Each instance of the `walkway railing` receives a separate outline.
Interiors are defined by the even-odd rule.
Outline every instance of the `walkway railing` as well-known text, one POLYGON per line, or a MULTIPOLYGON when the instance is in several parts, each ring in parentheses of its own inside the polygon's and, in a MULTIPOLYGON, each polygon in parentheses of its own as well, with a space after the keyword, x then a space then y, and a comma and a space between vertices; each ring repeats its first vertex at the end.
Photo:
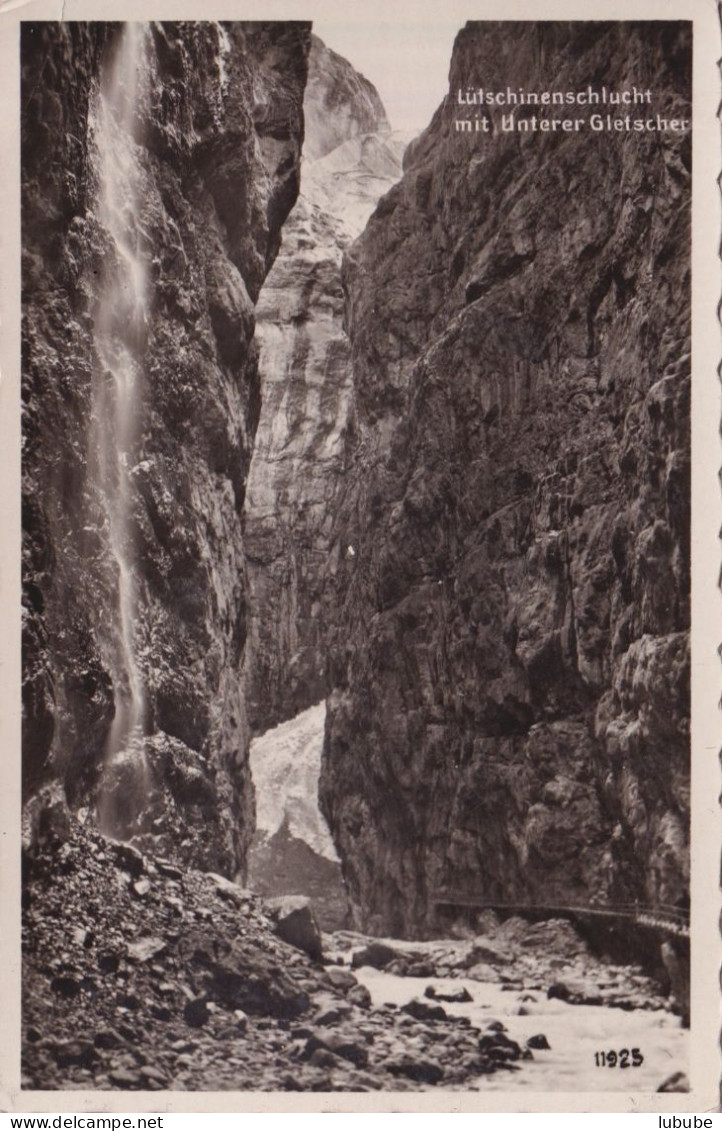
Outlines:
POLYGON ((481 910, 506 911, 520 913, 531 912, 552 915, 589 917, 628 920, 661 933, 681 938, 689 938, 689 911, 667 904, 645 905, 637 903, 595 904, 582 905, 568 904, 548 904, 524 902, 507 902, 480 898, 447 890, 442 897, 432 901, 437 908, 467 908, 481 910))

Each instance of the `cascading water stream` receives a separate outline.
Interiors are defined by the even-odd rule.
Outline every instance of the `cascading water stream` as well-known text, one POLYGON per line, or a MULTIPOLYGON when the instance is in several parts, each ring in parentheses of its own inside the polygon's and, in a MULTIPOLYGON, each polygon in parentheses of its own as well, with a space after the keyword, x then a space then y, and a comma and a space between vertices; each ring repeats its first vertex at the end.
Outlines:
POLYGON ((95 369, 93 385, 93 425, 91 442, 98 492, 103 505, 106 542, 117 588, 116 605, 109 623, 101 629, 103 657, 112 678, 115 712, 108 738, 98 804, 98 823, 109 836, 125 837, 135 830, 149 789, 149 771, 144 745, 146 707, 144 680, 138 656, 138 592, 136 539, 134 535, 132 475, 137 456, 142 400, 143 362, 147 341, 148 301, 146 242, 139 223, 143 175, 139 154, 142 104, 147 95, 147 33, 144 25, 129 23, 124 26, 115 54, 105 68, 95 112, 94 128, 98 183, 98 219, 108 242, 94 319, 95 369))

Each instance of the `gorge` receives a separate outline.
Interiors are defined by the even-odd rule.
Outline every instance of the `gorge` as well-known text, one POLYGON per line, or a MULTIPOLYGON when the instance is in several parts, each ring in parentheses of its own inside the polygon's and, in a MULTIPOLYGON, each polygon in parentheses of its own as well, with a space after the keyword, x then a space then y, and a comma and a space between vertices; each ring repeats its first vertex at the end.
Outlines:
MULTIPOLYGON (((685 1068, 679 1017, 688 1020, 689 631, 690 139, 687 133, 506 132, 492 109, 482 130, 459 131, 451 95, 410 145, 393 131, 374 86, 300 22, 23 25, 23 858, 26 883, 25 1086, 215 1089, 481 1088, 510 1061, 544 1059, 545 1049, 517 1019, 510 1041, 485 1031, 482 1010, 545 1018, 587 1009, 625 1010, 653 1048, 644 1087, 661 1086, 666 1055, 685 1068), (283 902, 306 894, 318 899, 323 938, 305 911, 283 902), (627 928, 592 918, 607 908, 628 916, 627 928), (306 915, 303 942, 287 923, 306 915)), ((583 90, 589 85, 648 87, 665 119, 689 118, 691 38, 685 23, 484 23, 459 31, 449 69, 451 93, 483 73, 488 87, 583 90)))

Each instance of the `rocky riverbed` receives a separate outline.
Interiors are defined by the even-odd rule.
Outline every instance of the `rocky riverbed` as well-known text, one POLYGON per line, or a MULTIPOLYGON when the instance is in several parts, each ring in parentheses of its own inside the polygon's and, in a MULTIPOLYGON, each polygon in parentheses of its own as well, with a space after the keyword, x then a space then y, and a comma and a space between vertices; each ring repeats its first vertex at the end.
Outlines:
MULTIPOLYGON (((537 1066, 554 1057, 554 1043, 543 1029, 563 1009, 573 1019, 575 986, 595 982, 606 1006, 634 1007, 637 1020, 647 1009, 655 1027, 670 1035, 668 1065, 684 1068, 678 1025, 658 987, 635 969, 595 967, 569 924, 528 925, 516 920, 494 926, 489 937, 428 943, 379 942, 347 931, 321 938, 304 899, 265 900, 220 876, 188 869, 72 824, 61 840, 26 858, 24 941, 25 973, 23 1087, 37 1089, 370 1091, 379 1090, 507 1088, 512 1080, 540 1084, 537 1066), (557 946, 564 935, 567 959, 555 961, 547 945, 557 946), (523 958, 524 939, 535 940, 523 958), (510 1009, 499 1008, 503 994, 510 1009)), ((610 1032, 628 1015, 596 1004, 596 1015, 616 1015, 610 1032)), ((661 1068, 649 1083, 658 1085, 666 1074, 661 1068)), ((550 1088, 557 1076, 541 1073, 550 1088)))
POLYGON ((413 998, 436 1004, 469 1021, 480 1034, 480 1041, 501 1040, 509 1050, 509 1073, 484 1082, 484 1090, 571 1091, 685 1091, 689 1036, 675 1010, 676 1004, 663 995, 658 984, 634 965, 618 965, 595 959, 569 922, 557 920, 531 924, 516 916, 500 924, 491 913, 486 915, 485 934, 471 939, 415 943, 361 939, 357 936, 336 936, 334 941, 344 946, 361 982, 370 990, 373 1005, 401 1006, 413 998), (608 1063, 607 1051, 628 1049, 629 1055, 608 1063), (515 1050, 521 1050, 522 1070, 515 1073, 515 1050), (382 968, 358 964, 369 960, 384 964, 382 968))

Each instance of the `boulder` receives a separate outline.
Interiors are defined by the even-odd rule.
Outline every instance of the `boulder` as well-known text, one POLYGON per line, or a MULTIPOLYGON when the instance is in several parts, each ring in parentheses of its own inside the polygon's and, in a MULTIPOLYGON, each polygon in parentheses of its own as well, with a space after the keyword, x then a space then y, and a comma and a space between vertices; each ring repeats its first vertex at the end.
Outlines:
POLYGON ((605 1000, 597 988, 583 981, 571 980, 552 982, 547 991, 547 999, 555 998, 573 1004, 601 1005, 605 1000))
POLYGON ((362 1009, 367 1009, 371 1007, 372 1002, 372 998, 370 993, 366 986, 360 984, 350 989, 347 995, 348 1001, 362 1009))
POLYGON ((353 1038, 341 1033, 321 1033, 315 1032, 308 1038, 302 1057, 307 1060, 311 1059, 316 1051, 320 1049, 327 1050, 359 1067, 366 1067, 368 1063, 368 1052, 364 1044, 353 1038))
POLYGON ((415 999, 401 1007, 402 1012, 417 1020, 424 1021, 444 1021, 448 1019, 446 1011, 440 1006, 433 1006, 421 1000, 415 999))
POLYGON ((398 958, 389 963, 385 968, 388 973, 401 977, 409 976, 409 963, 404 959, 398 958))
POLYGON ((405 973, 410 977, 427 978, 435 976, 436 972, 434 964, 428 961, 420 961, 409 964, 405 973))
POLYGON ((216 873, 210 872, 206 874, 214 883, 216 892, 219 896, 238 907, 248 903, 252 897, 252 893, 225 877, 216 873))
POLYGON ((77 1039, 68 1039, 56 1043, 54 1050, 55 1059, 59 1067, 67 1067, 73 1065, 80 1065, 89 1067, 98 1056, 92 1041, 77 1039))
POLYGON ((345 992, 358 985, 358 978, 348 970, 331 967, 326 970, 327 979, 335 989, 345 992))
POLYGON ((690 970, 689 953, 685 954, 678 949, 672 941, 668 940, 661 945, 661 957, 670 980, 671 993, 678 1011, 681 1015, 685 1026, 689 1026, 690 1010, 690 970))
POLYGON ((109 127, 101 113, 91 136, 84 129, 118 59, 129 59, 137 38, 131 30, 98 22, 39 26, 23 38, 21 67, 24 90, 37 92, 37 119, 23 115, 25 283, 23 393, 33 432, 23 465, 25 571, 23 787, 30 800, 52 778, 77 808, 102 810, 102 826, 122 838, 162 823, 161 854, 229 873, 244 866, 253 820, 253 790, 247 759, 248 740, 241 672, 250 615, 241 509, 260 400, 252 307, 281 242, 281 226, 297 197, 310 26, 301 22, 262 25, 235 21, 224 27, 213 23, 146 25, 147 51, 128 119, 109 127), (124 318, 113 296, 128 288, 131 271, 153 274, 152 300, 143 308, 142 365, 147 395, 135 397, 133 439, 123 451, 114 409, 104 399, 112 318, 124 318), (121 193, 127 203, 143 185, 143 246, 125 258, 120 209, 113 225, 100 201, 112 175, 104 142, 126 155, 121 193), (136 672, 151 734, 141 750, 124 741, 111 758, 104 756, 114 715, 127 698, 129 672, 136 672), (134 593, 132 647, 125 659, 118 592, 119 565, 134 593), (119 505, 132 536, 121 567, 110 532, 119 505), (161 746, 187 755, 190 774, 156 774, 168 760, 161 746), (148 129, 142 145, 133 141, 134 128, 148 129), (192 187, 178 173, 193 167, 192 187))
POLYGON ((480 1051, 487 1054, 494 1060, 509 1061, 514 1061, 521 1058, 522 1052, 520 1045, 500 1032, 495 1032, 480 1037, 478 1046, 480 1051))
POLYGON ((108 1050, 115 1049, 121 1047, 125 1044, 125 1040, 117 1031, 110 1027, 104 1027, 96 1032, 94 1038, 94 1043, 97 1048, 108 1050))
POLYGON ((464 1003, 473 1001, 472 996, 466 988, 462 986, 460 989, 452 991, 447 990, 445 991, 433 985, 428 985, 424 992, 424 997, 437 1001, 442 1001, 448 1003, 464 1003))
POLYGON ((133 1070, 122 1068, 115 1068, 109 1072, 109 1079, 118 1088, 136 1089, 141 1087, 142 1081, 142 1077, 140 1073, 133 1070))
POLYGON ((316 961, 322 961, 322 940, 320 931, 314 915, 310 901, 305 896, 281 896, 265 901, 265 906, 272 920, 276 934, 285 942, 303 951, 316 961))
POLYGON ((485 963, 478 963, 469 968, 466 972, 466 976, 476 981, 485 982, 499 982, 500 976, 494 968, 485 963))
POLYGON ((385 969, 393 961, 401 957, 393 948, 386 944, 378 942, 372 942, 354 953, 352 959, 352 965, 354 969, 364 966, 369 966, 379 969, 385 969))
POLYGON ((217 934, 212 927, 205 926, 186 931, 178 943, 178 957, 181 964, 194 968, 197 991, 226 1009, 243 1011, 249 1015, 266 1018, 295 1018, 308 1011, 310 1000, 306 987, 307 978, 295 976, 290 963, 286 969, 281 967, 271 948, 248 944, 246 940, 217 934))
MULTIPOLYGON (((353 427, 347 431, 348 485, 334 514, 326 735, 320 791, 358 919, 400 936, 413 934, 436 912, 451 919, 499 885, 518 906, 603 903, 621 889, 673 904, 687 891, 689 386, 688 212, 690 180, 686 169, 671 188, 668 151, 651 134, 637 144, 609 133, 603 161, 584 134, 534 143, 502 130, 485 137, 483 159, 468 163, 448 103, 404 157, 404 173, 345 256, 344 279, 354 398, 353 427), (642 220, 641 178, 655 206, 642 220), (640 219, 620 221, 619 201, 640 219), (434 767, 433 787, 423 779, 422 767, 434 767), (565 177, 574 193, 559 196, 565 177)), ((658 86, 681 106, 689 96, 690 38, 686 27, 526 23, 509 51, 509 25, 469 21, 456 38, 450 69, 451 94, 475 73, 503 84, 551 84, 563 68, 566 83, 584 83, 595 66, 611 85, 644 59, 658 86)), ((525 927, 530 951, 570 930, 525 927)))
POLYGON ((497 965, 506 965, 510 960, 509 946, 496 945, 485 939, 475 939, 464 960, 464 967, 471 967, 481 963, 497 965))
POLYGON ((438 1083, 443 1079, 444 1071, 441 1066, 432 1061, 405 1056, 399 1059, 386 1062, 383 1067, 394 1076, 403 1076, 416 1082, 434 1085, 438 1083))

